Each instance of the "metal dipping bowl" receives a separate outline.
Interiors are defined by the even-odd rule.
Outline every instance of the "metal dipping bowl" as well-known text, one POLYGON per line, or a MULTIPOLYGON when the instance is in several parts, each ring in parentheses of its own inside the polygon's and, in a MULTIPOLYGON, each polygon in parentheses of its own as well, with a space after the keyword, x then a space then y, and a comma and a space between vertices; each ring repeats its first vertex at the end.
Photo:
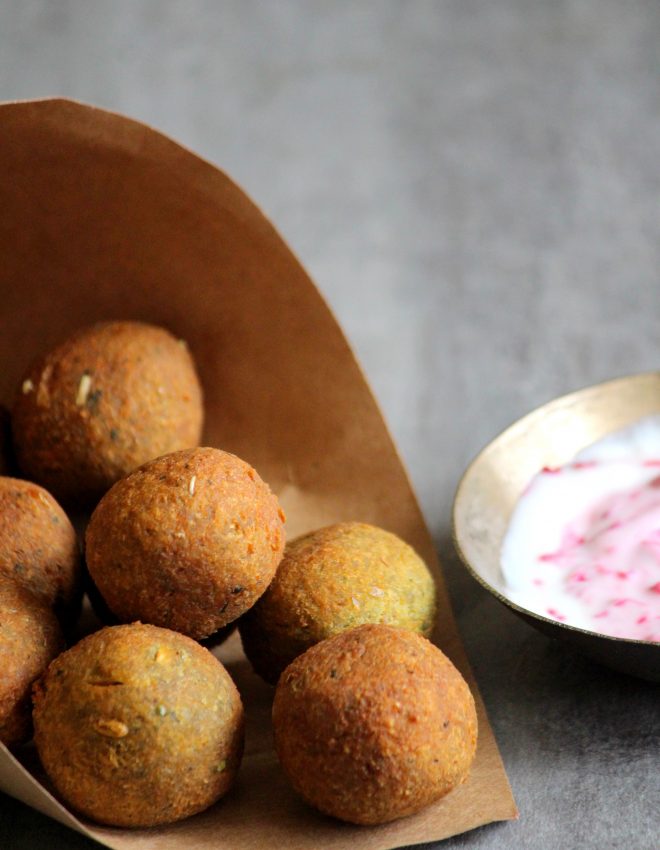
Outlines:
POLYGON ((577 452, 608 434, 621 429, 648 415, 660 413, 660 371, 616 379, 557 398, 522 418, 494 439, 470 464, 458 486, 453 507, 453 537, 459 556, 473 577, 501 602, 542 632, 570 643, 579 651, 612 669, 654 681, 660 681, 660 644, 630 639, 616 638, 561 623, 521 607, 503 595, 500 562, 501 545, 514 507, 531 478, 544 466, 559 466, 571 460, 577 452))

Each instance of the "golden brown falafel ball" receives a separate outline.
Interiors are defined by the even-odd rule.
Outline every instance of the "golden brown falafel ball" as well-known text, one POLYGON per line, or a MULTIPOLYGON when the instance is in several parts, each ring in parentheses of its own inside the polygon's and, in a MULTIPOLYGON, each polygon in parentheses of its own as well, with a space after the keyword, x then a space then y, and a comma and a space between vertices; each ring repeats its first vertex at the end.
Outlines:
POLYGON ((335 817, 358 824, 377 824, 415 813, 466 780, 476 750, 477 722, 474 700, 460 673, 439 649, 417 633, 382 625, 364 625, 322 641, 297 658, 281 676, 275 693, 273 716, 276 750, 282 766, 296 790, 308 803, 335 817))
POLYGON ((267 681, 275 683, 282 671, 294 658, 319 641, 350 628, 367 623, 385 623, 429 635, 432 629, 435 613, 435 586, 428 568, 412 548, 394 534, 365 523, 346 522, 313 531, 289 543, 274 580, 257 604, 240 620, 239 627, 245 652, 257 672, 267 681))
POLYGON ((106 322, 83 329, 34 363, 21 381, 14 405, 12 427, 18 462, 26 476, 44 485, 60 499, 81 502, 98 497, 116 481, 143 463, 164 453, 197 445, 200 439, 203 415, 201 390, 192 359, 185 345, 162 328, 136 322, 106 322))
POLYGON ((284 517, 276 498, 250 465, 233 455, 214 448, 198 448, 175 453, 153 460, 116 484, 100 502, 92 516, 86 535, 86 560, 91 577, 112 612, 123 622, 136 619, 174 629, 195 638, 205 638, 239 617, 265 591, 281 559, 284 547, 284 517))
POLYGON ((43 488, 33 483, 12 478, 0 477, 0 574, 7 575, 55 608, 56 613, 65 620, 76 611, 82 597, 82 572, 79 546, 75 531, 66 514, 52 496, 43 488))
POLYGON ((41 675, 48 665, 65 647, 59 623, 54 613, 46 603, 8 577, 0 574, 0 741, 11 747, 30 739, 32 726, 31 711, 31 690, 33 682, 41 675))
POLYGON ((42 764, 61 796, 75 809, 98 822, 119 826, 148 826, 175 821, 203 810, 225 794, 233 783, 243 752, 243 711, 239 693, 219 660, 194 641, 172 631, 146 625, 134 624, 106 628, 91 635, 56 659, 34 689, 35 742, 42 764))

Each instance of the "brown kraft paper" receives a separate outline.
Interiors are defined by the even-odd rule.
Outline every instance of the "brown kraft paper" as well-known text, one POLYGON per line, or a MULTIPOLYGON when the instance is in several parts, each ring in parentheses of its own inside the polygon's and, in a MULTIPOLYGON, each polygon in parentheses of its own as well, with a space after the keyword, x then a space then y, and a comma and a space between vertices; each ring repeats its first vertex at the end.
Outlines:
POLYGON ((32 357, 80 327, 101 319, 137 319, 165 326, 189 343, 205 389, 205 443, 233 452, 253 464, 278 495, 288 516, 287 537, 343 519, 366 521, 394 531, 415 547, 434 573, 440 597, 435 640, 469 680, 479 711, 479 747, 469 781, 443 799, 412 817, 378 827, 355 827, 320 815, 298 800, 281 773, 272 747, 270 721, 271 690, 252 673, 235 634, 218 652, 240 689, 247 711, 246 753, 235 789, 208 811, 170 826, 138 831, 104 828, 78 819, 50 794, 33 751, 28 746, 15 757, 0 745, 0 789, 110 848, 169 850, 274 848, 379 850, 441 839, 490 822, 514 818, 517 812, 490 725, 458 635, 435 551, 404 469, 367 384, 333 316, 293 254, 261 212, 232 181, 219 170, 148 127, 117 115, 61 99, 0 105, 0 363, 0 402, 9 405, 20 377, 32 357))

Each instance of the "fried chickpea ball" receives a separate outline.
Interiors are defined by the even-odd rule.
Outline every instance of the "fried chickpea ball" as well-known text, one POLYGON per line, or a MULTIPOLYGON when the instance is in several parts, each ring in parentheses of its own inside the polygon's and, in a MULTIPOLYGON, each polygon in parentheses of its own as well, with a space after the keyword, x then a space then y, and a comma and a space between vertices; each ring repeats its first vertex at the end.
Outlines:
POLYGON ((137 619, 176 630, 200 640, 237 619, 267 589, 284 551, 284 516, 274 495, 250 465, 233 455, 214 448, 198 448, 175 453, 153 460, 113 486, 95 509, 86 533, 86 558, 90 576, 111 611, 123 622, 137 619))
POLYGON ((31 710, 31 690, 33 682, 41 675, 48 665, 65 647, 58 619, 48 605, 12 579, 0 574, 0 741, 9 747, 24 742, 30 738, 32 729, 31 710))
POLYGON ((135 624, 105 628, 87 637, 54 661, 34 689, 34 717, 35 743, 43 766, 61 797, 79 812, 100 823, 126 827, 149 826, 176 821, 207 808, 226 793, 232 785, 240 763, 243 744, 243 711, 239 693, 222 664, 207 650, 183 635, 149 625, 135 624))
POLYGON ((0 574, 9 576, 55 609, 56 613, 65 621, 76 613, 82 597, 82 572, 79 545, 75 531, 65 512, 46 490, 34 483, 0 476, 0 574))
POLYGON ((462 676, 440 650, 417 633, 382 625, 364 625, 320 642, 296 659, 282 674, 275 693, 273 716, 276 749, 281 765, 296 791, 310 804, 325 813, 356 824, 379 824, 415 813, 466 780, 476 750, 477 720, 473 698, 462 676))
POLYGON ((432 629, 435 613, 435 586, 428 568, 414 550, 397 536, 375 526, 356 522, 346 522, 320 529, 296 539, 287 545, 284 557, 275 578, 264 595, 239 623, 245 653, 256 671, 268 682, 275 683, 282 671, 292 660, 317 642, 350 628, 367 623, 386 623, 429 635, 432 629))
POLYGON ((201 389, 190 353, 184 343, 161 328, 137 322, 107 322, 93 325, 78 332, 34 363, 23 378, 14 403, 12 423, 17 459, 24 474, 48 488, 58 499, 82 503, 99 497, 116 481, 150 459, 172 451, 199 445, 203 415, 201 389))

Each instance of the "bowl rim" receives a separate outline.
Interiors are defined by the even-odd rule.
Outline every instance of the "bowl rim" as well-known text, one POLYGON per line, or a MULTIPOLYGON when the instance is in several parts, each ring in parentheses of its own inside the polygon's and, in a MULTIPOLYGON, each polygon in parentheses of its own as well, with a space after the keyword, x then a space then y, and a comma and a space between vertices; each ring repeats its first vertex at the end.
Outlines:
POLYGON ((612 636, 564 623, 537 613, 514 602, 487 581, 472 565, 461 544, 457 519, 457 507, 462 500, 467 480, 484 455, 490 450, 493 445, 530 420, 541 417, 547 407, 558 403, 567 402, 592 390, 628 382, 632 379, 641 379, 660 378, 660 370, 649 370, 603 380, 555 397, 533 409, 516 420, 505 428, 480 449, 468 464, 460 478, 453 498, 451 514, 451 539, 460 561, 474 579, 501 603, 518 613, 543 623, 569 632, 609 641, 615 644, 637 645, 645 647, 655 646, 660 650, 660 642, 612 636))

